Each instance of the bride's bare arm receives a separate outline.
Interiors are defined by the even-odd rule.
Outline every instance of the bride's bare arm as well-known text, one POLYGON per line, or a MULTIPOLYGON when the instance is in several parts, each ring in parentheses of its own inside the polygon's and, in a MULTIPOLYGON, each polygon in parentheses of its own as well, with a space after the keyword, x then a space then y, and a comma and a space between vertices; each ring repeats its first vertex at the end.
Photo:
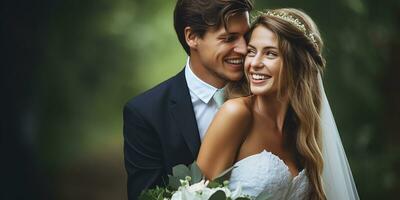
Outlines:
POLYGON ((217 113, 208 129, 204 139, 201 145, 200 151, 197 159, 197 163, 206 178, 212 180, 222 172, 233 165, 238 151, 249 128, 251 120, 251 114, 250 112, 242 100, 238 99, 234 99, 226 102, 220 109, 218 113, 217 113))

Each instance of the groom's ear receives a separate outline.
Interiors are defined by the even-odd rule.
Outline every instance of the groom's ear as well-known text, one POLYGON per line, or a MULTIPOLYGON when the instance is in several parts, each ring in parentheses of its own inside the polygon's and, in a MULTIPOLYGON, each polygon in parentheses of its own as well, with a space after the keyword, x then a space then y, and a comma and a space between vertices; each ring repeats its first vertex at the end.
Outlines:
POLYGON ((185 27, 184 31, 185 37, 186 42, 190 48, 197 49, 198 41, 198 36, 194 33, 192 28, 190 27, 185 27))

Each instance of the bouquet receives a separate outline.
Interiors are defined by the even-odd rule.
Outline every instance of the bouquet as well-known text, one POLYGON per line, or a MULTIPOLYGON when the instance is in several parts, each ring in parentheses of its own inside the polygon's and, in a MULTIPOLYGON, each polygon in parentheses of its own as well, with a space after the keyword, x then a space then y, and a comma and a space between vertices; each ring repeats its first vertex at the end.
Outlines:
POLYGON ((234 167, 230 168, 221 173, 218 177, 211 181, 206 181, 195 161, 188 167, 182 164, 173 167, 173 174, 168 176, 168 185, 164 187, 156 187, 156 188, 143 191, 139 197, 139 200, 254 200, 264 200, 268 199, 268 193, 262 192, 258 197, 253 197, 243 194, 240 186, 233 191, 228 188, 230 173, 234 167))

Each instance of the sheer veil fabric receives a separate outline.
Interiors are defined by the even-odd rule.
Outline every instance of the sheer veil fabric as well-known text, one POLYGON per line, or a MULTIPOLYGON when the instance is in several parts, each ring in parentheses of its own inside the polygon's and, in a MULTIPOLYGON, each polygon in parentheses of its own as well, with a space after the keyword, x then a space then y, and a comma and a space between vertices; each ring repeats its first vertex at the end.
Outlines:
POLYGON ((324 168, 322 178, 325 192, 328 200, 359 200, 359 198, 356 187, 348 161, 343 147, 333 115, 326 95, 324 89, 321 75, 319 75, 319 82, 321 97, 321 117, 322 139, 322 150, 324 162, 324 168))

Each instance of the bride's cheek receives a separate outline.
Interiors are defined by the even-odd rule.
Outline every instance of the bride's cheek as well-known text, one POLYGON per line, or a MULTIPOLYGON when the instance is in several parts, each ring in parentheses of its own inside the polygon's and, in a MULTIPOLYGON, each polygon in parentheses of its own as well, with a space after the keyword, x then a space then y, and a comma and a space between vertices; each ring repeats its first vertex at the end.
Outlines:
POLYGON ((244 70, 246 77, 248 74, 248 70, 249 72, 250 63, 249 65, 250 61, 248 59, 247 57, 244 63, 244 70))

